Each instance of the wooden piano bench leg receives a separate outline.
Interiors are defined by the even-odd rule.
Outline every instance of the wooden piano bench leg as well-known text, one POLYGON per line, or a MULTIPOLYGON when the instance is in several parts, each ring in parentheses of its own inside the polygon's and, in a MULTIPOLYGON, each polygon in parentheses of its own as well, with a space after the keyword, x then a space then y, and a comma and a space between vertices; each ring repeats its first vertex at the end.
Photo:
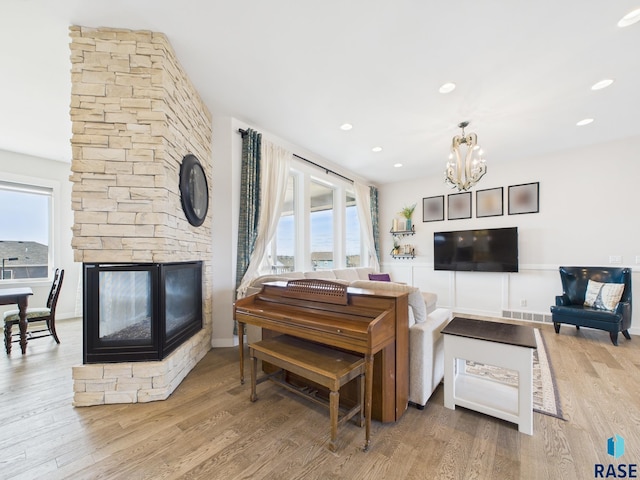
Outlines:
POLYGON ((373 369, 374 355, 365 355, 365 444, 363 448, 364 453, 368 451, 370 444, 371 422, 372 396, 373 388, 373 369))
POLYGON ((257 379, 256 381, 257 371, 257 360, 252 349, 250 350, 251 386, 251 393, 250 398, 251 402, 255 402, 257 399, 256 391, 256 387, 257 379))
MULTIPOLYGON (((240 380, 240 384, 243 385, 245 380, 244 377, 244 335, 240 333, 239 338, 239 358, 240 380)), ((244 332, 245 324, 238 321, 238 332, 244 332)))
POLYGON ((357 377, 357 387, 359 394, 360 409, 358 425, 362 428, 365 424, 365 389, 364 374, 362 374, 357 377))
POLYGON ((330 419, 331 437, 330 441, 329 448, 332 452, 335 452, 337 448, 336 442, 337 436, 338 421, 339 409, 339 391, 330 391, 330 419))

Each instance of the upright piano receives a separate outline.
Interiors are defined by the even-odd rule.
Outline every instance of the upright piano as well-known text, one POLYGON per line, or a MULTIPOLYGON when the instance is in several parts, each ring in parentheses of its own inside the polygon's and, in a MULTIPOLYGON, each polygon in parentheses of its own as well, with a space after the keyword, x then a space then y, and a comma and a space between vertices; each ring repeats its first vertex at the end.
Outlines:
MULTIPOLYGON (((263 338, 281 334, 287 334, 336 348, 362 354, 366 363, 365 386, 365 414, 382 422, 398 421, 408 406, 409 365, 408 342, 408 293, 352 288, 332 281, 313 279, 300 279, 287 282, 273 282, 264 284, 261 292, 235 301, 234 316, 242 333, 245 323, 261 327, 263 338)), ((244 340, 240 334, 240 378, 244 383, 244 340)))

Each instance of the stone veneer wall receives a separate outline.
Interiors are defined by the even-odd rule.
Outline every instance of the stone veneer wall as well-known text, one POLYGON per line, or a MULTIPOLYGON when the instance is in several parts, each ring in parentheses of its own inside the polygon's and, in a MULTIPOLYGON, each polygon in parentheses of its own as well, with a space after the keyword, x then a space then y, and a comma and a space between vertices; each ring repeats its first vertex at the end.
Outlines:
POLYGON ((204 328, 162 361, 82 365, 73 368, 74 404, 80 406, 113 403, 143 402, 167 398, 180 382, 210 348, 212 315, 211 208, 203 225, 196 228, 189 224, 181 208, 179 186, 179 171, 182 158, 190 152, 200 159, 211 187, 211 115, 181 67, 166 37, 159 33, 106 28, 89 28, 73 26, 70 30, 72 92, 70 113, 72 122, 72 207, 74 211, 73 246, 75 260, 81 262, 159 262, 203 260, 203 306, 204 328))

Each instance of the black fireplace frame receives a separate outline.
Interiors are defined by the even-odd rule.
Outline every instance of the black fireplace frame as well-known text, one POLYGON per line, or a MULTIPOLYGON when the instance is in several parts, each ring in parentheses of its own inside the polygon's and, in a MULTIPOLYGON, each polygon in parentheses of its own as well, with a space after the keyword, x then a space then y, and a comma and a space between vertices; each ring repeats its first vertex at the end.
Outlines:
POLYGON ((164 358, 203 328, 202 303, 202 261, 154 263, 83 263, 83 364, 122 362, 157 361, 164 358), (99 338, 100 311, 99 298, 100 288, 99 273, 106 271, 143 271, 151 273, 151 315, 156 321, 151 321, 151 342, 120 341, 114 342, 104 341, 99 338), (195 292, 196 302, 195 320, 172 335, 166 335, 166 300, 165 279, 168 271, 186 267, 194 268, 196 273, 196 283, 201 287, 195 292))

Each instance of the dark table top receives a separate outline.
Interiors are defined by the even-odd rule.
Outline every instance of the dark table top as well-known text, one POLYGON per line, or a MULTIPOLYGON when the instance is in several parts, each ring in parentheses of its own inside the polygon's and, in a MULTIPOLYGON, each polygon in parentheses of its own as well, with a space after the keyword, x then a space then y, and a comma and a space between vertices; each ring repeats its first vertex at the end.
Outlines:
POLYGON ((465 337, 482 340, 530 348, 537 348, 534 331, 534 327, 497 322, 471 319, 460 317, 455 317, 440 333, 465 337))

